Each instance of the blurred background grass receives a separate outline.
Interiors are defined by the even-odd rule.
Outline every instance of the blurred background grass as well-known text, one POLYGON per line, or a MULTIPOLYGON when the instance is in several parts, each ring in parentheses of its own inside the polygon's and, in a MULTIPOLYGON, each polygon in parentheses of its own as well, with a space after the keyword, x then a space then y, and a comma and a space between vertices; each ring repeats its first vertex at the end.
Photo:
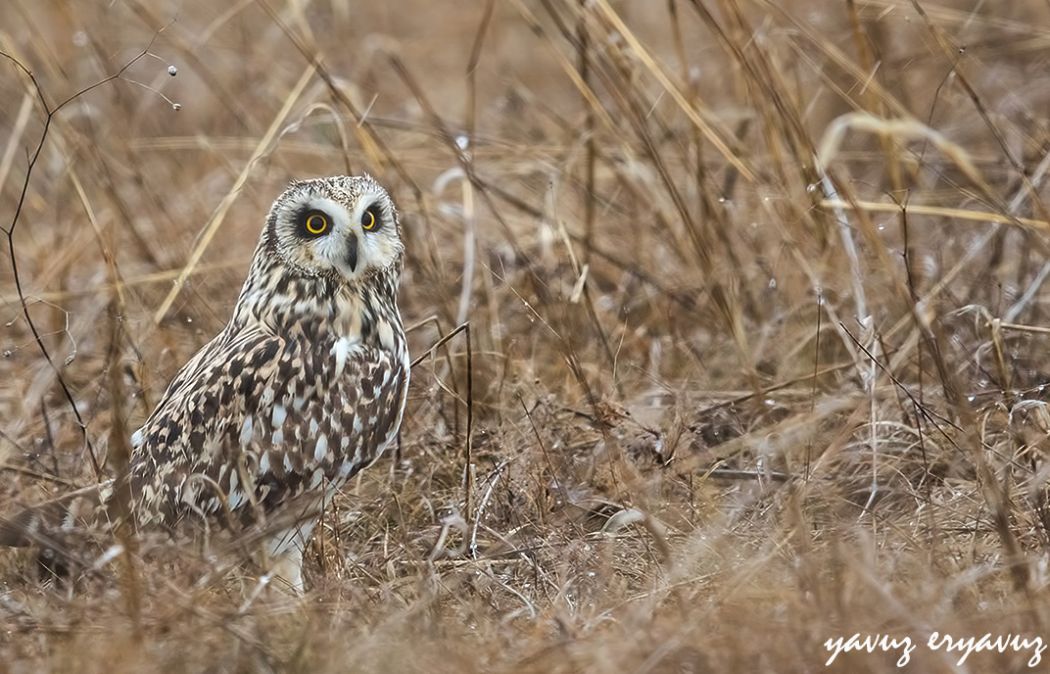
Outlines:
MULTIPOLYGON (((0 671, 810 671, 824 667, 824 639, 855 633, 1046 633, 1048 510, 1044 283, 1046 276, 1050 5, 1042 1, 862 0, 526 0, 365 3, 347 0, 7 1, 0 5, 0 48, 31 70, 49 107, 119 71, 121 76, 73 99, 53 117, 0 272, 0 500, 8 511, 93 482, 92 451, 103 472, 113 408, 141 423, 177 368, 226 322, 270 201, 291 178, 368 171, 388 186, 400 206, 409 256, 400 300, 416 356, 465 320, 471 324, 472 429, 467 427, 467 346, 459 334, 416 367, 400 446, 342 494, 310 549, 308 597, 251 596, 251 568, 214 577, 218 561, 181 547, 141 553, 142 615, 129 615, 115 569, 68 589, 42 586, 24 552, 0 555, 0 671), (13 260, 40 342, 32 337, 15 284, 13 260), (89 449, 62 387, 66 386, 86 427, 89 449), (128 398, 109 386, 116 367, 128 398), (125 335, 109 344, 114 319, 125 335)), ((9 228, 47 115, 27 78, 7 62, 0 77, 0 223, 9 228)), ((899 654, 840 656, 831 671, 890 672, 899 654)), ((1020 670, 1031 653, 973 656, 974 670, 1020 670)), ((918 651, 913 668, 953 672, 956 656, 918 651)))

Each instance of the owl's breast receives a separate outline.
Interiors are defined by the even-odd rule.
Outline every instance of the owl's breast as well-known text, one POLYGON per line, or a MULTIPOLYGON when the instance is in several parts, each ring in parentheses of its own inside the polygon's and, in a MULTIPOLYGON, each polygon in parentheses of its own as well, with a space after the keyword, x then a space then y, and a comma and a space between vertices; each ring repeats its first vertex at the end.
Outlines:
POLYGON ((263 500, 274 505, 305 490, 337 487, 379 457, 396 436, 405 404, 408 382, 408 360, 373 346, 349 343, 339 338, 301 360, 301 371, 290 374, 281 394, 276 397, 269 418, 259 414, 258 420, 270 437, 258 437, 258 470, 263 500))

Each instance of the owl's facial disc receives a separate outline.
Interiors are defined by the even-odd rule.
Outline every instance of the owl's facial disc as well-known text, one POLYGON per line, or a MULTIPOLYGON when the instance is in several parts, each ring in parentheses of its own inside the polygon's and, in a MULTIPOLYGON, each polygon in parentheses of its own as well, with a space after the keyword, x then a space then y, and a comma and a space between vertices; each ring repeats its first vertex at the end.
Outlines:
POLYGON ((285 260, 293 266, 311 274, 336 274, 348 281, 353 281, 375 270, 386 268, 393 264, 402 252, 394 208, 386 192, 369 179, 346 178, 346 187, 326 181, 311 181, 294 185, 289 191, 290 195, 277 215, 276 223, 278 251, 285 260))

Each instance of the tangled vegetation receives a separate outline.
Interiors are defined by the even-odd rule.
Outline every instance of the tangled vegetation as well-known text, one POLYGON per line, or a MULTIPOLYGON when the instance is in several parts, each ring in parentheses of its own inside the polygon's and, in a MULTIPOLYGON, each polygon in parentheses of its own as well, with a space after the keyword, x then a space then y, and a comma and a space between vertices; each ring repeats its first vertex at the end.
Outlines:
MULTIPOLYGON (((85 0, 9 0, 0 6, 0 216, 6 247, 0 278, 0 514, 94 483, 113 471, 113 430, 142 422, 177 368, 226 323, 270 201, 292 178, 368 171, 388 187, 400 206, 409 256, 400 300, 417 362, 398 448, 343 491, 311 544, 305 598, 259 588, 255 568, 170 541, 139 540, 135 555, 101 551, 94 571, 74 583, 40 581, 29 550, 0 551, 0 671, 798 672, 825 669, 831 639, 880 634, 925 645, 930 635, 1046 637, 1050 529, 1045 282, 1050 272, 1048 195, 1050 6, 1040 0, 987 3, 958 0, 508 0, 372 3, 343 0, 85 0)), ((1035 647, 972 653, 923 646, 910 655, 913 671, 1027 671, 1035 647)), ((901 647, 838 654, 828 671, 896 672, 901 647)))

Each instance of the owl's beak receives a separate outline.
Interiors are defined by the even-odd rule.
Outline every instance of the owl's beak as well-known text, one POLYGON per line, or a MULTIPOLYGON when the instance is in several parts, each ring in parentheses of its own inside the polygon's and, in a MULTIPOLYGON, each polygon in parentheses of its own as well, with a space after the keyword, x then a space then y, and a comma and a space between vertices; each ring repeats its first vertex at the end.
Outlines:
POLYGON ((350 234, 349 237, 346 259, 351 271, 356 271, 356 268, 358 260, 358 239, 354 234, 350 234))

